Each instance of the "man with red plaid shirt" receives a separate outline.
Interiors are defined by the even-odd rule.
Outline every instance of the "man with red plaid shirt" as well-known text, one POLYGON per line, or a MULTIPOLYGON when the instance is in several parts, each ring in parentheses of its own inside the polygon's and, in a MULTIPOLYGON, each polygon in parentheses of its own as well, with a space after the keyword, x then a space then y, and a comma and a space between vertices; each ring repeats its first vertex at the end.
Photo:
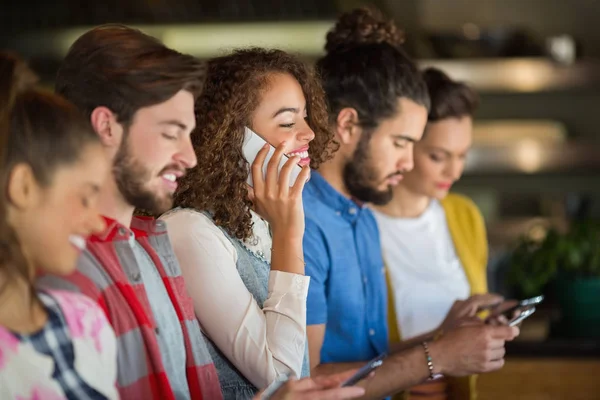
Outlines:
MULTIPOLYGON (((118 337, 118 388, 123 399, 221 399, 222 395, 215 369, 194 314, 192 301, 187 294, 179 266, 171 247, 164 223, 147 218, 133 217, 136 207, 158 215, 172 207, 172 197, 177 187, 177 179, 196 164, 196 157, 189 137, 195 126, 194 102, 202 87, 203 67, 199 60, 167 48, 157 40, 136 30, 119 25, 105 25, 88 31, 72 45, 58 73, 55 90, 78 106, 88 117, 113 162, 112 177, 101 191, 98 206, 105 218, 107 227, 103 233, 89 238, 79 262, 77 271, 70 277, 43 276, 40 280, 40 286, 65 289, 84 293, 99 302, 104 309, 118 337)), ((89 193, 80 193, 84 205, 89 203, 89 193)))

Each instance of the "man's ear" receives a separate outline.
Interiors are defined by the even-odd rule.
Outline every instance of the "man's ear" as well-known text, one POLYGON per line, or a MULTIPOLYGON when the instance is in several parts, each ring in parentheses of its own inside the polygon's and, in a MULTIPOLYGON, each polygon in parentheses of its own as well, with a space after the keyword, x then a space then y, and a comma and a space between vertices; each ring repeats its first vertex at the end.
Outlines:
POLYGON ((105 147, 117 149, 120 147, 123 136, 123 128, 121 124, 117 122, 116 116, 111 110, 103 106, 101 106, 94 109, 91 114, 90 119, 93 128, 99 136, 102 143, 105 147))
POLYGON ((352 108, 343 108, 338 114, 336 120, 336 133, 339 140, 342 144, 349 144, 357 140, 358 128, 358 115, 356 110, 352 108))
POLYGON ((26 210, 36 204, 39 199, 40 193, 40 186, 30 166, 26 163, 16 164, 8 176, 7 189, 8 203, 19 210, 26 210))

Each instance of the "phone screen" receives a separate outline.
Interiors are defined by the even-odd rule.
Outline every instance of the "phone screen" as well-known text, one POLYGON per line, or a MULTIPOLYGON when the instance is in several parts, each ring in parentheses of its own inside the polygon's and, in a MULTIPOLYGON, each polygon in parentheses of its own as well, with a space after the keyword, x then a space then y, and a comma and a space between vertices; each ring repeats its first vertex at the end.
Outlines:
MULTIPOLYGON (((253 186, 253 181, 252 177, 251 166, 259 152, 267 142, 263 138, 246 126, 245 131, 244 141, 242 149, 245 158, 248 163, 249 172, 247 181, 248 185, 253 186)), ((289 185, 292 186, 294 185, 298 176, 302 170, 299 165, 295 165, 291 171, 289 185)), ((266 178, 267 166, 275 151, 274 147, 270 145, 270 148, 263 165, 263 178, 266 178)), ((284 155, 281 159, 278 168, 278 174, 289 159, 290 158, 284 155)))

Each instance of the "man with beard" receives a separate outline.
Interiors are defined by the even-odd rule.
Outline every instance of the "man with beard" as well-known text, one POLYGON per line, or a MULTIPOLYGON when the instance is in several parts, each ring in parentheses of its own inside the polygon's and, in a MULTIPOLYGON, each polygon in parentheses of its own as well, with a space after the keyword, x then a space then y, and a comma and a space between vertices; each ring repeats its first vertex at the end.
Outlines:
POLYGON ((519 334, 516 327, 485 325, 473 316, 480 306, 489 306, 487 297, 466 303, 461 312, 450 312, 445 325, 449 328, 440 338, 427 337, 390 349, 388 345, 387 304, 385 273, 376 221, 365 203, 384 204, 392 199, 392 188, 413 165, 413 144, 421 138, 427 121, 429 98, 425 84, 415 65, 399 47, 398 33, 394 24, 382 20, 367 10, 362 9, 343 15, 327 37, 326 55, 316 63, 328 99, 331 127, 336 133, 337 150, 329 161, 313 172, 304 192, 306 223, 304 246, 306 272, 311 278, 308 297, 307 330, 312 371, 314 375, 337 373, 364 365, 365 361, 385 353, 389 354, 373 378, 363 383, 367 398, 383 398, 440 375, 463 376, 496 370, 504 364, 504 343, 519 334))
MULTIPOLYGON (((198 324, 164 225, 152 219, 133 217, 134 209, 141 208, 154 214, 166 212, 171 206, 178 179, 197 162, 190 138, 195 122, 194 103, 201 90, 204 65, 194 58, 169 49, 157 40, 136 30, 118 25, 105 25, 85 33, 71 47, 58 73, 55 90, 71 101, 85 113, 99 136, 113 165, 112 178, 100 191, 98 207, 105 218, 106 228, 103 233, 88 238, 87 243, 73 240, 73 245, 82 250, 77 271, 68 278, 44 276, 39 283, 44 286, 81 292, 98 301, 105 311, 118 337, 118 388, 122 399, 222 399, 218 378, 198 324)), ((88 193, 81 193, 81 202, 88 205, 88 193)))

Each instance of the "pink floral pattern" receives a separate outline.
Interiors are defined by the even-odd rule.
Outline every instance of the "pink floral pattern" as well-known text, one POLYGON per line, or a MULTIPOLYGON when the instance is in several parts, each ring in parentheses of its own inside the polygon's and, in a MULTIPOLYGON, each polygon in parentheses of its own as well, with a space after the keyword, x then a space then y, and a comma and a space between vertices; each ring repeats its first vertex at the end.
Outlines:
POLYGON ((26 396, 16 396, 14 400, 62 400, 65 398, 53 392, 54 391, 38 387, 34 387, 30 395, 26 396))
MULTIPOLYGON (((72 337, 76 360, 76 368, 80 376, 85 379, 86 383, 110 399, 119 399, 115 384, 116 376, 116 342, 114 334, 101 308, 90 299, 80 294, 57 291, 48 292, 59 304, 72 337), (96 371, 102 371, 101 375, 96 371)), ((0 325, 0 399, 33 400, 61 400, 66 398, 60 386, 53 378, 54 361, 48 356, 38 353, 30 343, 20 341, 10 332, 0 325)))
POLYGON ((8 331, 4 329, 0 329, 0 370, 2 370, 5 366, 9 357, 13 354, 16 353, 19 343, 18 339, 8 331))

